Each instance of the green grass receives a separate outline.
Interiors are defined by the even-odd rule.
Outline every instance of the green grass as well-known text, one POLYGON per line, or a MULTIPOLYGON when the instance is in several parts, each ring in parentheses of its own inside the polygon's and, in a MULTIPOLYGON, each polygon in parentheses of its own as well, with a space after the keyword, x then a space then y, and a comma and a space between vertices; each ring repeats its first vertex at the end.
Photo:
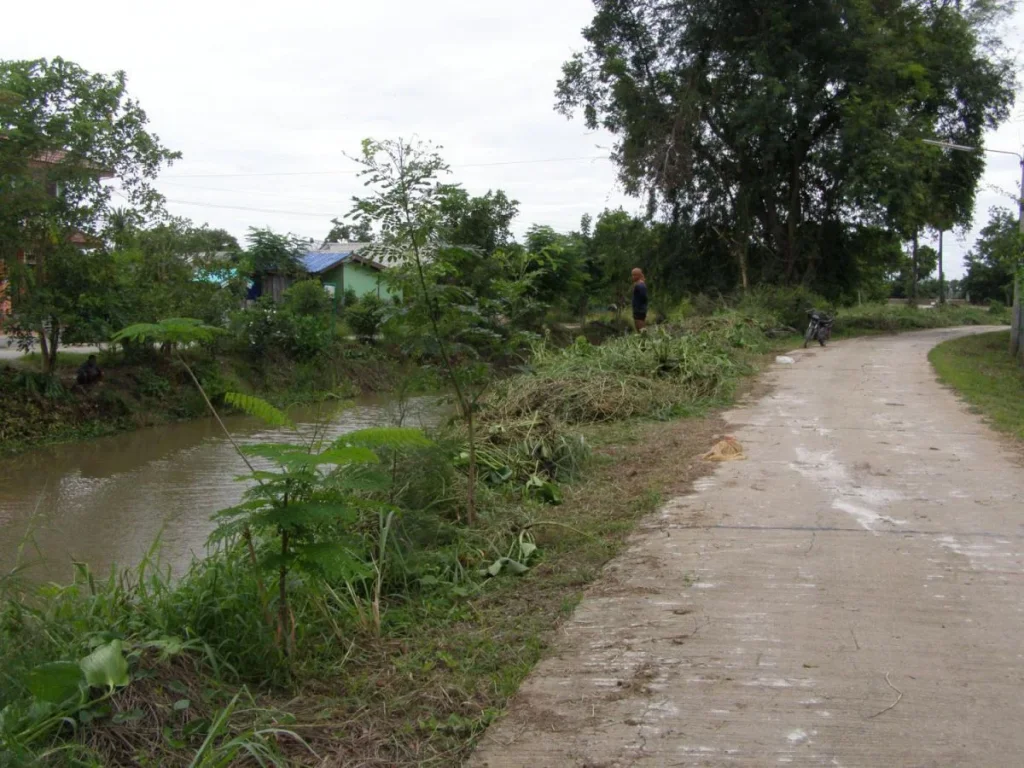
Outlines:
MULTIPOLYGON (((152 566, 98 580, 83 569, 73 585, 38 587, 18 578, 0 578, 0 709, 10 708, 0 727, 0 746, 28 763, 53 746, 62 751, 51 764, 226 765, 240 742, 264 755, 267 763, 458 766, 546 650, 551 633, 579 601, 581 591, 619 551, 636 522, 704 469, 690 459, 706 449, 720 425, 713 419, 616 420, 580 418, 584 444, 543 406, 535 419, 481 419, 487 449, 498 465, 533 461, 533 472, 559 481, 562 505, 547 505, 518 471, 504 484, 492 486, 482 477, 476 526, 463 525, 466 477, 457 469, 462 438, 457 434, 438 434, 435 447, 400 459, 390 470, 396 484, 388 500, 398 508, 400 524, 384 582, 379 626, 367 621, 367 597, 354 594, 345 583, 292 571, 289 605, 296 629, 291 657, 285 659, 261 609, 260 589, 242 544, 200 562, 175 583, 152 566), (55 661, 67 668, 114 639, 123 642, 131 683, 111 694, 39 710, 32 680, 55 661), (487 568, 510 558, 529 567, 489 576, 487 568), (60 717, 77 728, 60 731, 60 717)), ((582 343, 564 352, 549 350, 536 359, 550 382, 562 377, 582 387, 590 373, 659 381, 682 404, 727 397, 745 373, 757 327, 742 319, 720 317, 699 331, 675 338, 629 338, 600 351, 582 343)), ((582 389, 580 407, 590 414, 593 391, 582 389)))
POLYGON ((979 413, 985 416, 994 427, 1024 442, 1024 369, 1009 356, 1009 331, 968 336, 944 342, 930 352, 929 357, 941 380, 953 388, 979 413))
MULTIPOLYGON (((62 351, 58 350, 56 366, 58 372, 75 372, 88 358, 92 354, 97 354, 98 362, 101 367, 119 364, 120 356, 117 352, 106 351, 97 353, 62 351)), ((40 352, 32 352, 14 361, 34 370, 41 370, 42 356, 40 352)))
POLYGON ((1002 309, 992 312, 986 307, 951 305, 929 309, 921 309, 903 305, 870 304, 856 307, 839 308, 834 330, 836 336, 844 337, 885 333, 895 333, 933 328, 978 325, 1003 325, 1009 323, 1009 310, 1002 309))

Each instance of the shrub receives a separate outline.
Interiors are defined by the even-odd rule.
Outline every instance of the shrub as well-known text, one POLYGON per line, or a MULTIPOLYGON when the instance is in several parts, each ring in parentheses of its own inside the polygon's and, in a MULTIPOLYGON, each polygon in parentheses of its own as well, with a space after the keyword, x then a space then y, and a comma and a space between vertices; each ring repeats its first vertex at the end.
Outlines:
POLYGON ((782 324, 798 329, 806 323, 806 311, 813 308, 828 309, 829 303, 825 298, 802 286, 760 286, 750 291, 740 300, 738 308, 743 311, 754 311, 763 310, 774 314, 782 324))
POLYGON ((283 308, 296 316, 320 316, 327 315, 333 312, 334 302, 332 298, 318 279, 312 278, 294 283, 283 293, 283 308))
POLYGON ((996 299, 991 299, 988 303, 988 308, 989 314, 996 315, 1000 315, 1006 313, 1006 305, 1002 302, 996 299))
POLYGON ((379 331, 384 319, 385 306, 383 301, 374 294, 366 294, 356 306, 346 308, 345 318, 347 323, 352 330, 360 339, 365 341, 372 340, 379 331))

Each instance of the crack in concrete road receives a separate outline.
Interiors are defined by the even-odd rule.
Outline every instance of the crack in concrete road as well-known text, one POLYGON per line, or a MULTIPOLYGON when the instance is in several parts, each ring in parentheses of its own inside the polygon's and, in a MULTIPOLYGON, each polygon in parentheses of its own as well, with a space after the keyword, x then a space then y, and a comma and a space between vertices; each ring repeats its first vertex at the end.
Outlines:
POLYGON ((826 349, 794 353, 797 363, 772 369, 773 394, 726 415, 749 460, 724 465, 642 523, 625 553, 607 566, 606 572, 636 597, 602 593, 598 581, 562 630, 553 650, 524 684, 506 717, 491 727, 469 764, 489 768, 818 765, 833 766, 1018 766, 1024 748, 1024 613, 1024 477, 1019 454, 938 384, 927 361, 927 350, 942 340, 981 329, 956 329, 842 342, 826 349))

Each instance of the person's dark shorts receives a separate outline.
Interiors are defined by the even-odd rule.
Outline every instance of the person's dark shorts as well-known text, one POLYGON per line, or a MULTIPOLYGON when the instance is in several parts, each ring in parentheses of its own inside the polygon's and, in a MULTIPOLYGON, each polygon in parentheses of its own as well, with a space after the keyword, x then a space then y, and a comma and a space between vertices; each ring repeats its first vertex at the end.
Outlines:
POLYGON ((639 313, 633 312, 633 319, 635 320, 646 321, 647 313, 639 313))

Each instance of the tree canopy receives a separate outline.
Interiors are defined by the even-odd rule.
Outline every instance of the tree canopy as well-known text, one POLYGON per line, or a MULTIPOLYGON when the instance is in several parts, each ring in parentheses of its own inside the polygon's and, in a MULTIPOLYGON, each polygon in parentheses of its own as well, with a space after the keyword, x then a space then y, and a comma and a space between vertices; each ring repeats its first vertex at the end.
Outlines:
POLYGON ((1024 252, 1024 239, 1019 230, 1019 224, 1016 213, 1002 208, 995 208, 990 211, 990 220, 982 230, 975 246, 965 257, 966 274, 961 286, 973 301, 996 300, 1008 304, 1012 302, 1014 274, 1021 263, 1020 253, 1024 252))
POLYGON ((180 156, 163 147, 158 137, 149 131, 146 113, 127 93, 125 73, 92 74, 75 64, 58 58, 27 61, 0 61, 0 213, 0 256, 15 279, 14 329, 26 342, 34 333, 42 346, 45 371, 52 370, 62 333, 79 338, 100 333, 109 320, 110 296, 105 290, 116 276, 104 252, 104 231, 109 218, 121 232, 162 211, 162 198, 150 184, 160 169, 180 156), (111 210, 114 188, 103 181, 115 177, 128 209, 111 210), (22 252, 31 268, 14 263, 22 252), (85 256, 83 248, 94 252, 85 256))
POLYGON ((618 137, 612 153, 627 191, 648 196, 650 211, 663 210, 670 221, 684 221, 717 240, 743 286, 762 280, 821 284, 848 271, 828 268, 837 240, 852 241, 861 227, 874 226, 908 236, 926 226, 951 226, 969 221, 974 192, 984 164, 979 154, 947 153, 921 143, 921 138, 939 138, 967 145, 980 145, 983 131, 1006 118, 1013 96, 1013 73, 993 30, 1010 6, 999 2, 918 3, 905 0, 881 4, 859 1, 793 3, 771 0, 753 5, 735 0, 595 0, 596 16, 583 33, 588 47, 565 63, 557 91, 557 108, 569 115, 581 110, 589 127, 604 127, 618 137))

